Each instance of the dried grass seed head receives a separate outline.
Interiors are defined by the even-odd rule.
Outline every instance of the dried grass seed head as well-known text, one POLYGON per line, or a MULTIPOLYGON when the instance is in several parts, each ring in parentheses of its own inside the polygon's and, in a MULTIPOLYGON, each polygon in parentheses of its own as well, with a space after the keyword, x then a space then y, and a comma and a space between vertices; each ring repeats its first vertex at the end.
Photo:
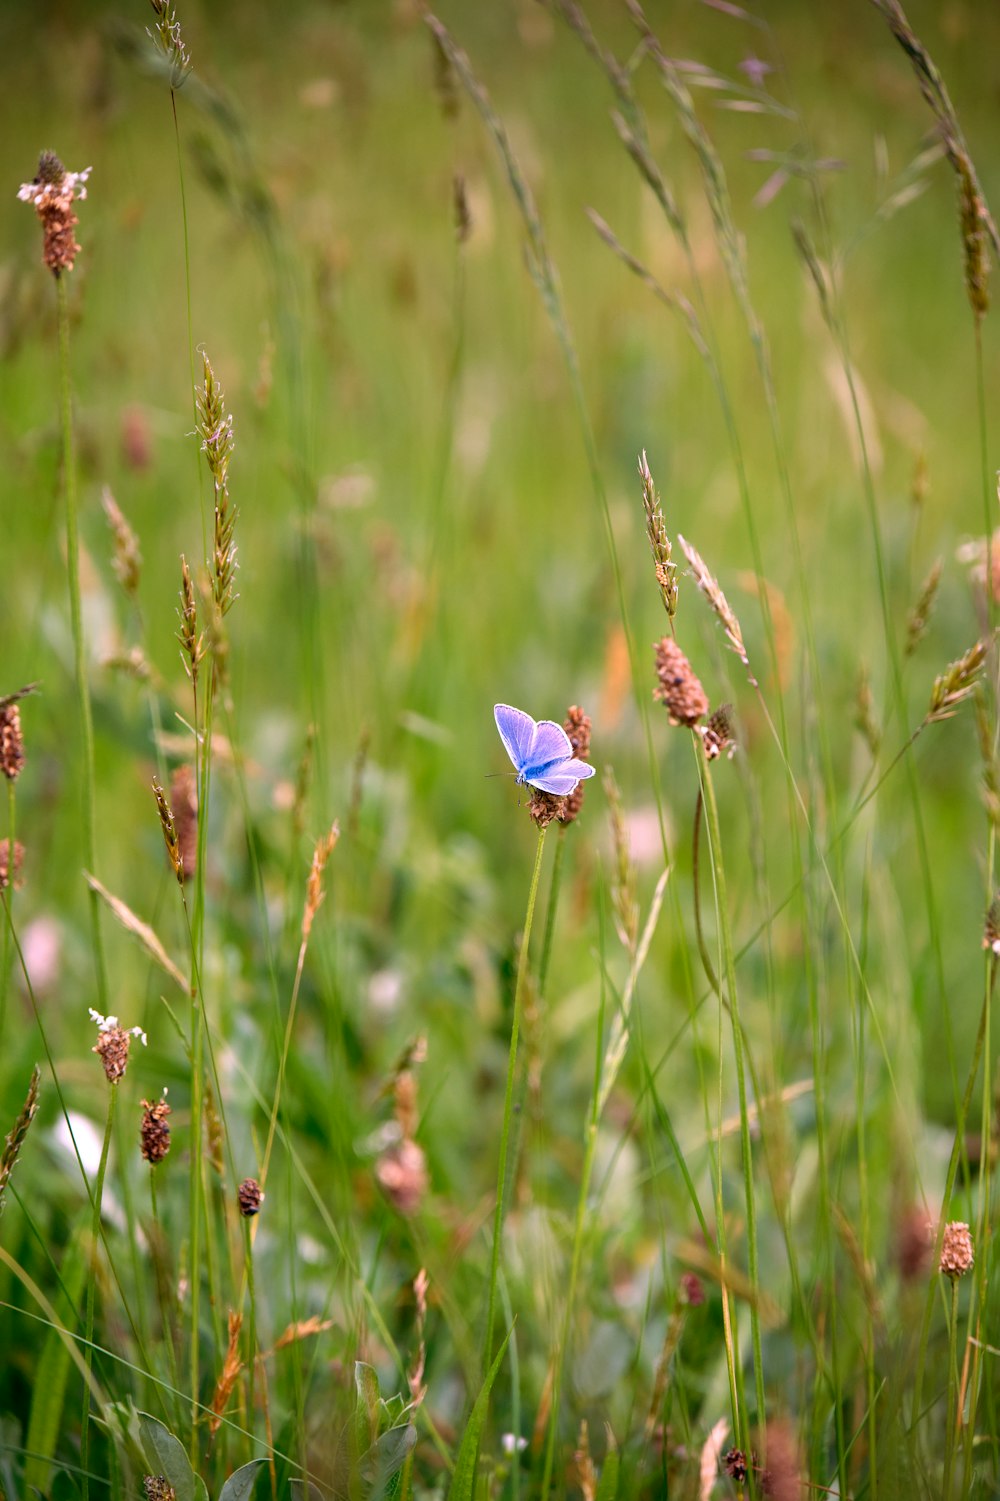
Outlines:
POLYGON ((339 824, 335 819, 328 833, 318 840, 314 848, 307 888, 307 894, 302 925, 302 941, 308 940, 316 913, 325 896, 323 881, 326 864, 339 839, 339 824))
POLYGON ((34 1065, 27 1095, 20 1111, 10 1131, 7 1135, 3 1149, 0 1153, 0 1209, 2 1209, 6 1189, 32 1121, 37 1110, 40 1079, 39 1067, 34 1065))
POLYGON ((43 228, 43 261, 56 276, 73 268, 75 258, 81 248, 75 239, 74 230, 79 221, 72 207, 75 200, 87 198, 86 183, 92 169, 88 167, 78 172, 67 172, 59 158, 51 151, 43 151, 40 157, 37 174, 33 181, 20 186, 17 196, 22 201, 31 202, 43 228))
POLYGON ((23 882, 23 868, 25 852, 25 846, 19 841, 15 840, 14 845, 13 870, 10 855, 10 838, 5 838, 0 841, 0 891, 6 890, 12 883, 15 890, 20 888, 23 882))
MULTIPOLYGON (((589 762, 592 722, 580 706, 574 705, 568 709, 563 726, 570 741, 575 758, 589 762)), ((574 822, 579 815, 584 801, 585 781, 580 781, 572 792, 562 800, 563 806, 557 816, 564 825, 574 822)))
POLYGON ((147 1501, 175 1501, 175 1492, 165 1475, 146 1475, 143 1479, 143 1489, 147 1501))
POLYGON ((146 1033, 138 1026, 128 1029, 122 1028, 116 1015, 103 1016, 93 1008, 89 1008, 90 1017, 98 1027, 98 1041, 92 1049, 101 1059, 108 1082, 113 1085, 119 1082, 126 1072, 132 1038, 139 1038, 144 1046, 148 1045, 146 1033))
POLYGON ((246 1178, 239 1186, 237 1194, 239 1210, 242 1216, 246 1218, 252 1217, 258 1213, 265 1196, 257 1180, 253 1178, 246 1178))
POLYGON ((428 1176, 424 1152, 418 1144, 410 1138, 406 1137, 390 1146, 380 1157, 376 1165, 376 1177, 381 1187, 398 1212, 405 1217, 412 1217, 420 1208, 428 1187, 428 1176))
POLYGON ((182 37, 181 30, 174 6, 167 0, 150 0, 156 18, 155 28, 146 30, 168 68, 169 87, 177 91, 183 84, 193 65, 182 37))
POLYGON ((941 1273, 954 1280, 968 1272, 974 1264, 974 1248, 969 1226, 963 1222, 950 1222, 944 1227, 939 1267, 941 1273))
POLYGON ((671 723, 694 726, 708 710, 709 702, 702 686, 685 655, 672 637, 663 637, 654 647, 658 685, 653 694, 654 700, 662 702, 667 709, 671 723))
POLYGON ((142 1157, 152 1165, 161 1162, 169 1152, 171 1132, 167 1118, 171 1112, 171 1108, 166 1099, 166 1090, 164 1090, 164 1097, 154 1102, 142 1100, 143 1114, 140 1127, 140 1149, 142 1157))
POLYGON ((678 595, 677 569, 672 560, 672 546, 667 532, 660 502, 648 464, 644 449, 639 457, 638 468, 641 482, 647 534, 653 558, 657 583, 661 598, 669 618, 673 619, 676 612, 678 595))
POLYGON ((926 723, 939 722, 952 717, 961 703, 973 693, 984 666, 990 641, 981 638, 962 657, 952 662, 943 674, 936 678, 933 686, 930 704, 926 717, 926 723))
POLYGON ((140 580, 142 561, 138 538, 115 500, 110 488, 105 485, 102 491, 102 506, 113 536, 114 548, 112 560, 112 568, 126 594, 133 600, 136 596, 140 580))
POLYGON ((195 771, 189 764, 183 763, 175 768, 171 775, 170 790, 171 802, 175 823, 180 865, 179 881, 186 882, 194 876, 197 868, 198 833, 198 793, 195 771))
POLYGON ((733 722, 732 705, 725 704, 716 709, 704 725, 697 726, 697 732, 701 734, 704 751, 707 759, 711 761, 717 758, 723 750, 727 751, 728 758, 732 759, 736 749, 733 731, 733 722))
POLYGON ((698 586, 705 595, 722 625, 729 645, 745 666, 749 665, 739 622, 719 585, 697 550, 678 533, 678 540, 692 569, 698 586))
POLYGON ((24 742, 18 702, 9 700, 0 705, 0 769, 9 781, 15 781, 25 764, 24 742))

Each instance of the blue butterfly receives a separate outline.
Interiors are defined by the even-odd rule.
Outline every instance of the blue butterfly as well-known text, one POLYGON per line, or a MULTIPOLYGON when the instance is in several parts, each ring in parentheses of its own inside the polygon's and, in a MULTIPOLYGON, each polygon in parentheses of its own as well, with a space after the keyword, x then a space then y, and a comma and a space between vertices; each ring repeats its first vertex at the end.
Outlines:
POLYGON ((550 720, 535 721, 528 713, 504 704, 498 704, 493 707, 496 724, 505 748, 517 772, 516 781, 519 786, 527 783, 545 792, 558 796, 565 796, 573 792, 580 781, 596 774, 594 767, 574 757, 572 745, 562 726, 550 720))

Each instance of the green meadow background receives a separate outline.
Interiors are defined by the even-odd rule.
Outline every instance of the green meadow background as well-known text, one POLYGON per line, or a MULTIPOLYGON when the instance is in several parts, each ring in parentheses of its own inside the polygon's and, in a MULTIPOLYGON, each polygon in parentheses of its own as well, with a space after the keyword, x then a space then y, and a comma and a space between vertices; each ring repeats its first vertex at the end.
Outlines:
MULTIPOLYGON (((686 251, 617 136, 610 81, 557 10, 525 0, 438 9, 491 100, 538 213, 559 293, 546 301, 529 273, 525 224, 491 133, 409 0, 182 5, 177 14, 194 69, 173 97, 135 4, 7 4, 0 15, 0 696, 37 682, 20 706, 27 761, 5 805, 25 852, 23 888, 7 894, 0 1136, 15 1122, 37 1061, 41 1101, 5 1195, 0 1234, 0 1487, 6 1497, 138 1494, 144 1467, 122 1432, 129 1402, 174 1431, 215 1497, 233 1468, 264 1457, 257 1495, 303 1480, 332 1495, 737 1495, 720 1457, 732 1446, 760 1451, 746 1486, 766 1490, 767 1430, 791 1453, 785 1483, 836 1495, 993 1494, 998 1472, 991 1033, 982 927, 994 886, 994 833, 981 791, 996 728, 995 653, 988 653, 979 701, 920 731, 935 678, 989 632, 994 608, 975 569, 996 516, 998 350, 991 313, 977 325, 966 294, 956 183, 909 62, 874 6, 651 4, 645 15, 687 87, 725 178, 713 187, 624 5, 586 5, 599 44, 627 63, 655 156, 685 225, 686 251), (192 1133, 191 1003, 106 910, 107 1008, 94 984, 81 815, 86 775, 68 604, 56 296, 31 208, 15 199, 44 148, 91 174, 67 285, 87 676, 95 733, 96 873, 187 969, 190 940, 149 787, 191 754, 192 697, 176 639, 181 553, 201 569, 212 503, 191 397, 207 354, 233 417, 237 574, 206 815, 201 991, 227 1145, 219 1174, 192 1133), (572 703, 591 715, 593 778, 577 824, 547 831, 524 984, 494 1345, 483 1349, 515 978, 538 837, 492 722, 496 700, 560 721, 572 703), (713 706, 732 704, 737 753, 712 764, 654 700, 653 643, 669 630, 650 559, 636 461, 645 449, 680 572, 676 633, 713 706), (428 1272, 425 1400, 375 1412, 367 1440, 413 1422, 417 1444, 388 1476, 362 1464, 356 1360, 405 1397, 421 1338, 412 1282, 428 1272), (417 1038, 418 1131, 428 1177, 417 1206, 392 1201, 377 1168, 393 1137, 393 1080, 417 1038), (901 1260, 900 1241, 920 1209, 973 1226, 977 1266, 958 1286, 901 1260), (147 1030, 119 1086, 96 1245, 92 1197, 109 1099, 88 1006, 147 1030), (623 1064, 596 1117, 593 1084, 629 988, 631 957, 618 932, 631 879, 643 929, 666 866, 661 909, 635 983, 623 1064), (312 847, 336 818, 340 828, 297 993, 287 1067, 282 1058, 312 847), (687 568, 678 533, 698 549, 740 620, 756 690, 687 568), (134 604, 116 581, 102 489, 108 486, 138 537, 144 562, 134 604), (137 1151, 140 1104, 169 1087, 173 1150, 152 1173, 137 1151), (214 1443, 190 1403, 211 1404, 238 1304, 243 1365, 214 1443), (234 1191, 261 1166, 279 1074, 278 1132, 253 1248, 234 1191), (669 296, 689 299, 708 349, 594 231, 592 208, 669 296), (713 214, 724 194, 760 335, 754 346, 713 214), (922 639, 904 655, 910 613, 937 558, 941 579, 922 639), (87 1286, 95 1288, 91 1436, 82 1449, 87 1286), (743 1129, 752 1150, 759 1285, 750 1287, 743 1129), (801 222, 832 288, 829 322, 792 231, 801 222), (731 978, 755 1081, 741 1109, 731 978), (501 1340, 514 1325, 488 1403, 469 1418, 501 1340), (716 838, 695 809, 707 774, 718 806, 716 838), (722 1006, 699 956, 697 889, 704 940, 726 995, 722 1006), (192 1265, 191 1182, 199 1184, 201 1264, 192 1265), (856 725, 865 682, 881 750, 856 725), (612 767, 621 795, 617 842, 603 774, 612 767), (469 234, 455 234, 455 176, 463 182, 469 234), (273 1351, 283 1330, 313 1317, 322 1326, 273 1351), (963 1139, 952 1192, 941 1204, 957 1126, 963 1139), (735 1399, 728 1322, 739 1331, 735 1399), (89 1176, 67 1146, 69 1117, 89 1176), (514 1462, 503 1435, 530 1440, 514 1462), (138 647, 143 679, 120 665, 138 647)), ((906 12, 947 83, 988 203, 999 199, 996 72, 1000 14, 971 0, 909 7, 906 12)))

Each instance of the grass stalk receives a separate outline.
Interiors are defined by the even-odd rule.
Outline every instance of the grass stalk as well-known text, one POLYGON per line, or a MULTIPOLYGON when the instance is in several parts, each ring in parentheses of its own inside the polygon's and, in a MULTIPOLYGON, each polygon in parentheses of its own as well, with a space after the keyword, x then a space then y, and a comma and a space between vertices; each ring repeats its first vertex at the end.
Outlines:
MULTIPOLYGON (((59 333, 60 411, 63 452, 63 474, 66 515, 67 568, 76 681, 82 741, 82 827, 85 867, 96 874, 98 870, 96 855, 96 803, 94 757, 94 738, 81 601, 78 502, 70 371, 70 330, 66 277, 59 274, 56 278, 58 328, 59 333)), ((98 1001, 97 1008, 102 1014, 107 1012, 107 983, 101 924, 100 896, 91 888, 88 895, 92 945, 98 1001)))
POLYGON ((492 1341, 495 1322, 497 1287, 508 1175, 508 1162, 518 1041, 525 985, 528 969, 530 940, 545 841, 546 828, 539 828, 534 865, 530 884, 517 968, 501 1134, 489 1277, 487 1312, 482 1364, 484 1378, 492 1364, 492 1341))
MULTIPOLYGON (((734 951, 727 902, 725 869, 717 807, 710 767, 705 763, 700 765, 701 781, 714 880, 720 943, 728 998, 739 1105, 741 1150, 747 1223, 748 1272, 750 1285, 750 1318, 758 1425, 763 1429, 766 1419, 759 1303, 759 1265, 756 1204, 742 1024, 739 1010, 734 951)), ((743 1432, 742 1437, 747 1448, 748 1433, 743 1432)))
MULTIPOLYGON (((92 1376, 94 1348, 93 1340, 97 1279, 95 1263, 88 1278, 85 1317, 85 1346, 83 1354, 86 1370, 84 1389, 80 1449, 81 1461, 81 1482, 83 1501, 89 1501, 89 1429, 92 1394, 92 1376)), ((106 1123, 93 1197, 93 1215, 90 1253, 96 1263, 101 1237, 102 1199, 117 1102, 118 1086, 112 1083, 109 1088, 106 1123)))

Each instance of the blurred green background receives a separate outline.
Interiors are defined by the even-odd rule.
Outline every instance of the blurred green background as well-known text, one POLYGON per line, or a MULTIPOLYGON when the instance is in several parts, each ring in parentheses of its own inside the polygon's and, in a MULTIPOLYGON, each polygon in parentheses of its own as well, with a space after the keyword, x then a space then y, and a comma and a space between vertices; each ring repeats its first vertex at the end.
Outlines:
MULTIPOLYGON (((533 832, 508 780, 490 709, 497 699, 558 719, 573 702, 593 715, 593 760, 620 780, 644 908, 663 863, 641 722, 631 684, 609 551, 559 345, 524 263, 522 225, 483 124, 459 91, 449 114, 416 4, 186 4, 180 16, 195 71, 176 99, 189 225, 192 341, 210 357, 234 417, 239 599, 229 619, 233 737, 245 758, 246 797, 221 765, 210 837, 211 988, 222 1034, 263 1085, 273 1067, 265 1021, 292 973, 294 933, 312 842, 336 814, 343 825, 294 1074, 299 1123, 320 1161, 331 1134, 359 1144, 384 1112, 378 1084, 415 1030, 429 1034, 427 1140, 435 1191, 470 1211, 492 1182, 513 950, 532 861, 533 832), (291 829, 292 792, 309 724, 318 734, 304 833, 291 829), (472 232, 455 241, 454 174, 464 179, 472 232)), ((836 267, 866 422, 896 639, 935 556, 945 569, 930 633, 906 669, 907 727, 888 716, 887 758, 923 715, 933 678, 981 632, 981 606, 956 549, 992 521, 976 412, 975 339, 964 287, 954 185, 946 161, 927 159, 932 123, 906 62, 873 7, 787 3, 767 6, 766 27, 709 4, 649 5, 647 14, 672 57, 705 66, 686 75, 726 170, 774 377, 819 669, 810 671, 789 525, 752 349, 726 280, 697 163, 651 68, 637 75, 654 149, 685 216, 737 428, 782 654, 792 767, 822 836, 838 828, 864 782, 869 755, 854 726, 859 675, 868 670, 877 711, 891 701, 875 563, 844 379, 789 227, 802 217, 836 267), (747 59, 766 59, 768 106, 747 110, 747 59), (815 766, 825 739, 838 799, 825 798, 815 766), (826 164, 766 191, 777 164, 826 164), (709 69, 738 87, 703 88, 709 69)), ((31 210, 14 198, 45 147, 93 173, 80 214, 81 255, 71 277, 73 374, 98 765, 98 874, 175 944, 181 940, 149 786, 156 763, 146 688, 104 661, 142 644, 164 728, 178 734, 190 707, 175 638, 180 554, 200 558, 206 485, 196 463, 178 165, 169 91, 144 62, 148 9, 135 5, 4 5, 0 20, 0 421, 4 577, 0 691, 41 682, 23 708, 30 763, 18 785, 18 834, 29 848, 18 923, 53 919, 57 950, 42 1004, 71 1104, 97 1115, 86 1007, 93 1002, 80 865, 80 770, 63 552, 54 298, 31 210), (116 587, 100 494, 107 484, 139 535, 144 559, 138 620, 116 587)), ((640 695, 653 689, 651 643, 666 627, 649 564, 635 460, 645 447, 671 531, 695 543, 735 606, 766 698, 776 701, 732 451, 711 376, 683 327, 598 239, 584 212, 594 207, 666 289, 694 296, 683 257, 610 124, 611 90, 568 28, 539 4, 443 5, 439 9, 492 97, 539 205, 580 364, 641 672, 640 695)), ((915 752, 941 942, 929 931, 905 776, 898 770, 854 839, 841 874, 866 972, 909 1100, 942 1125, 954 1117, 946 1047, 967 1058, 980 1002, 985 855, 972 714, 925 734, 915 752)), ((718 778, 736 942, 748 941, 793 880, 785 775, 745 676, 692 583, 683 579, 677 633, 714 703, 734 702, 742 748, 718 778)), ((577 1133, 590 1077, 609 857, 602 795, 592 782, 569 868, 554 952, 543 1121, 554 1142, 577 1133)), ((691 822, 697 782, 687 743, 655 710, 655 752, 677 866, 641 1005, 648 1058, 677 1042, 669 1085, 694 1140, 699 1052, 685 1035, 692 997, 691 822)), ((948 81, 988 198, 1000 199, 996 143, 1000 12, 987 3, 911 4, 908 14, 948 81)), ((799 917, 781 916, 742 966, 748 1024, 779 1083, 799 1077, 809 1054, 799 917)), ((150 1030, 151 1050, 135 1061, 137 1095, 171 1081, 183 1106, 183 1068, 162 1049, 161 982, 126 935, 107 929, 117 1010, 150 1030)), ((831 1094, 852 1109, 847 1020, 835 1017, 842 939, 827 909, 818 915, 831 1011, 831 1094)), ((21 1002, 0 1075, 12 1116, 39 1043, 21 1002)), ((636 35, 620 5, 587 7, 603 43, 627 57, 636 35)), ((993 471, 997 343, 988 317, 983 329, 988 445, 985 473, 993 471)), ((227 1067, 249 1170, 253 1117, 237 1067, 227 1067)), ((573 1191, 559 1149, 540 1172, 556 1199, 573 1191)))

